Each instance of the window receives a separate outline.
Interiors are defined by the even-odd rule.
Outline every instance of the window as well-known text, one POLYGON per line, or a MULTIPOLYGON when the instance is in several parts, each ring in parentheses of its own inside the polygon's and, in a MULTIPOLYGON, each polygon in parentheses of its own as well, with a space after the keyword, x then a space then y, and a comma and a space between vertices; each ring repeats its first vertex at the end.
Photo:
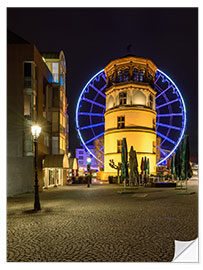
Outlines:
POLYGON ((29 95, 25 93, 24 94, 24 116, 29 119, 31 118, 31 95, 29 95))
POLYGON ((83 151, 81 149, 79 152, 79 155, 83 154, 83 151))
POLYGON ((133 79, 134 81, 138 81, 138 77, 139 79, 138 75, 138 71, 139 70, 135 69, 133 71, 133 79))
POLYGON ((119 101, 120 105, 124 105, 127 104, 127 96, 126 92, 121 92, 119 95, 119 99, 120 103, 119 101))
POLYGON ((57 63, 52 63, 52 69, 53 81, 57 83, 59 82, 59 73, 58 75, 59 71, 59 66, 58 68, 59 64, 57 63))
POLYGON ((53 135, 52 140, 52 154, 58 154, 58 137, 54 137, 53 135))
POLYGON ((144 70, 140 70, 140 81, 144 81, 144 75, 145 71, 144 70))
POLYGON ((120 128, 124 128, 125 126, 125 116, 118 116, 117 119, 117 128, 119 129, 120 128))
POLYGON ((29 77, 33 76, 31 75, 32 71, 32 65, 31 67, 32 63, 24 63, 24 75, 25 77, 29 77))
POLYGON ((83 165, 83 161, 79 161, 79 165, 82 166, 83 165))
POLYGON ((122 72, 120 69, 118 72, 118 78, 119 82, 122 82, 123 81, 123 77, 122 72))
POLYGON ((122 140, 117 140, 117 152, 120 153, 122 152, 122 140))
POLYGON ((24 87, 27 88, 32 88, 32 80, 33 82, 32 73, 32 63, 26 63, 25 61, 24 66, 24 87))
POLYGON ((60 137, 60 148, 61 150, 65 150, 65 139, 62 137, 60 137))
POLYGON ((129 81, 129 70, 127 68, 124 72, 124 81, 129 81))
POLYGON ((79 156, 78 158, 79 160, 83 160, 83 156, 79 156))

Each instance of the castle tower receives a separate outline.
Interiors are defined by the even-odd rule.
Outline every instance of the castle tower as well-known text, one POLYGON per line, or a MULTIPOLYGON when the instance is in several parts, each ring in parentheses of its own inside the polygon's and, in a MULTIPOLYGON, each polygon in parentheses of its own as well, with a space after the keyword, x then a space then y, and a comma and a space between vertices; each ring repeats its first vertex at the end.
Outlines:
POLYGON ((107 179, 109 175, 116 175, 116 171, 109 166, 109 160, 113 159, 116 164, 121 161, 122 139, 125 137, 127 141, 128 151, 129 152, 132 145, 137 152, 138 166, 139 172, 142 157, 146 156, 150 162, 150 173, 156 173, 156 122, 155 99, 156 92, 154 86, 155 75, 157 68, 151 60, 131 56, 127 56, 122 58, 111 61, 105 68, 105 72, 107 80, 106 99, 105 123, 104 146, 104 166, 105 178, 107 179))

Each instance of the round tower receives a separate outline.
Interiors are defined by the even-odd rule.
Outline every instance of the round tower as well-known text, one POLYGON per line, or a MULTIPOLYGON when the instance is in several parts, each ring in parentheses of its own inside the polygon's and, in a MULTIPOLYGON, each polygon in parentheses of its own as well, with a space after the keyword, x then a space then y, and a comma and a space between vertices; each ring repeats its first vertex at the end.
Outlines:
POLYGON ((125 137, 127 141, 128 151, 129 152, 132 145, 137 152, 138 166, 139 172, 142 157, 146 157, 149 158, 150 164, 150 173, 156 173, 156 122, 155 99, 156 92, 154 86, 155 75, 157 68, 151 60, 132 56, 127 56, 122 58, 111 61, 104 69, 107 80, 106 99, 105 123, 104 146, 104 165, 105 179, 110 175, 117 175, 116 170, 109 166, 109 160, 112 158, 117 165, 121 160, 122 139, 125 137))

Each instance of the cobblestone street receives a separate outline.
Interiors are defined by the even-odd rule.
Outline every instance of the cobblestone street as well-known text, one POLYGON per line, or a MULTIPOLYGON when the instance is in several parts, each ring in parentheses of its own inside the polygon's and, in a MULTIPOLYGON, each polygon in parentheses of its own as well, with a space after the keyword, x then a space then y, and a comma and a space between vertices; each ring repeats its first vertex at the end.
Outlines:
POLYGON ((179 195, 177 190, 173 188, 141 188, 132 194, 118 194, 123 188, 117 185, 93 185, 89 188, 84 185, 75 185, 48 189, 39 194, 42 210, 36 213, 32 212, 34 194, 25 194, 8 199, 7 208, 7 261, 12 262, 153 262, 160 262, 172 261, 174 254, 174 240, 189 241, 198 237, 198 203, 197 184, 193 181, 189 185, 189 191, 195 191, 195 194, 187 195, 179 195))

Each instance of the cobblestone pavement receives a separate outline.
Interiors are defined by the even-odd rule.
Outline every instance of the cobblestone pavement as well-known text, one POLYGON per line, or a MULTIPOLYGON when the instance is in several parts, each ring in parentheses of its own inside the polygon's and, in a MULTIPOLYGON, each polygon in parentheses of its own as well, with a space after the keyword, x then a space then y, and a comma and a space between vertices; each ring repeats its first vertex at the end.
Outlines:
POLYGON ((33 203, 33 194, 25 194, 8 199, 7 208, 7 261, 12 262, 152 262, 160 262, 172 261, 174 254, 174 240, 189 241, 198 237, 198 202, 197 185, 190 184, 188 189, 197 193, 189 195, 178 195, 174 188, 141 188, 132 194, 120 194, 116 191, 123 190, 118 185, 93 185, 89 188, 84 185, 59 187, 46 190, 40 194, 40 198, 42 210, 36 213, 32 213, 33 203))

